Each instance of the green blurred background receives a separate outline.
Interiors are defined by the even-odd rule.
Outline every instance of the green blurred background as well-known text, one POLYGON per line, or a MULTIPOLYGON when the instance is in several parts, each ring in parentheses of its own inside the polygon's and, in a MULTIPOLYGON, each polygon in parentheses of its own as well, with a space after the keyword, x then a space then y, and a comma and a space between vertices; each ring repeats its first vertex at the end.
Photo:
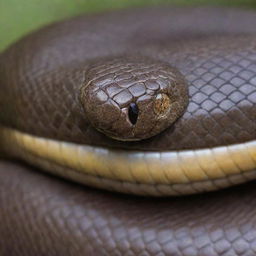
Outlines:
POLYGON ((192 5, 200 5, 204 4, 234 6, 254 8, 256 7, 256 0, 0 0, 0 51, 7 47, 11 43, 30 31, 54 21, 64 19, 64 18, 85 13, 97 12, 108 9, 121 8, 136 6, 167 4, 192 5))

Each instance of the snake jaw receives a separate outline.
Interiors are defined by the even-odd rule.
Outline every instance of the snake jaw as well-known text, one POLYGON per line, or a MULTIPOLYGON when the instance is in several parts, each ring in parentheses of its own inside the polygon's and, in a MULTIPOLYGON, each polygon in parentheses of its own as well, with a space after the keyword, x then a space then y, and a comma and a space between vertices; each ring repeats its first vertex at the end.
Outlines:
POLYGON ((85 81, 81 89, 80 99, 86 115, 92 126, 109 137, 123 141, 134 141, 149 138, 161 132, 173 124, 184 112, 188 103, 188 93, 186 81, 179 71, 166 63, 146 57, 138 56, 126 56, 109 57, 99 60, 92 61, 85 75, 85 81))

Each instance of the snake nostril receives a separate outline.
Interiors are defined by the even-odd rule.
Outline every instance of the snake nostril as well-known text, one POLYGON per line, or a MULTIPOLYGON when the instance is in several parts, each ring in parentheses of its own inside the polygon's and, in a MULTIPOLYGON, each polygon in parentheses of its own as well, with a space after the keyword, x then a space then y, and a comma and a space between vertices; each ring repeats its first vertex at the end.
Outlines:
POLYGON ((138 116, 139 111, 138 107, 136 103, 131 103, 128 110, 128 114, 130 122, 134 125, 136 124, 138 116))

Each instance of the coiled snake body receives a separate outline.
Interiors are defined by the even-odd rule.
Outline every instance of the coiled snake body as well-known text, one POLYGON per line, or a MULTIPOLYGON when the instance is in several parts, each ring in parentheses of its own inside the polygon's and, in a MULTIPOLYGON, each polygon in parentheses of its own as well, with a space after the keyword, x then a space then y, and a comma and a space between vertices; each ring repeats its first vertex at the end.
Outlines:
POLYGON ((182 12, 180 16, 170 10, 160 10, 139 11, 119 13, 77 18, 52 25, 28 36, 12 46, 0 56, 0 80, 1 90, 0 103, 1 137, 3 151, 13 157, 22 159, 54 173, 90 185, 130 193, 152 195, 171 195, 193 193, 218 189, 255 178, 256 156, 256 78, 255 25, 250 23, 250 15, 243 26, 231 14, 229 20, 224 15, 205 23, 201 17, 187 11, 182 12))
POLYGON ((183 197, 154 198, 134 197, 100 191, 50 177, 32 169, 38 169, 13 160, 20 159, 49 172, 89 185, 133 194, 152 195, 179 195, 219 189, 255 178, 256 152, 256 50, 255 46, 256 14, 252 11, 212 8, 176 8, 172 7, 129 10, 76 18, 55 24, 33 33, 10 47, 0 57, 0 143, 1 155, 12 161, 0 160, 0 255, 113 255, 230 256, 255 256, 256 225, 255 182, 215 192, 183 197))

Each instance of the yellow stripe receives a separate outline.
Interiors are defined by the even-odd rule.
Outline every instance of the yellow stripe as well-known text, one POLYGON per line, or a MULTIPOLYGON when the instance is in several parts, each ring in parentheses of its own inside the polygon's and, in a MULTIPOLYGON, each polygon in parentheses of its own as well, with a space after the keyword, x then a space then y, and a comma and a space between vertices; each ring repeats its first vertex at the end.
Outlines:
POLYGON ((171 152, 142 152, 107 149, 92 146, 78 145, 73 143, 57 141, 34 136, 10 129, 1 127, 0 130, 2 137, 2 145, 7 153, 15 157, 26 159, 26 152, 40 158, 64 167, 69 168, 88 175, 95 175, 109 179, 136 183, 151 184, 181 184, 223 178, 233 175, 250 171, 256 168, 256 141, 233 145, 218 147, 210 149, 202 149, 171 152), (23 151, 22 157, 19 151, 23 151))

